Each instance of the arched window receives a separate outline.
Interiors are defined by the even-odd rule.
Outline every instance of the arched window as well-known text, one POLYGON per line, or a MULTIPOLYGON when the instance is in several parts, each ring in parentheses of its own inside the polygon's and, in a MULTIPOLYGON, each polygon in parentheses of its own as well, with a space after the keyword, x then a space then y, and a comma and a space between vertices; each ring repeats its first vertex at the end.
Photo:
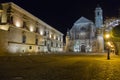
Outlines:
POLYGON ((82 27, 80 30, 82 31, 86 31, 86 28, 82 27))
POLYGON ((100 15, 99 11, 97 14, 98 15, 100 15))

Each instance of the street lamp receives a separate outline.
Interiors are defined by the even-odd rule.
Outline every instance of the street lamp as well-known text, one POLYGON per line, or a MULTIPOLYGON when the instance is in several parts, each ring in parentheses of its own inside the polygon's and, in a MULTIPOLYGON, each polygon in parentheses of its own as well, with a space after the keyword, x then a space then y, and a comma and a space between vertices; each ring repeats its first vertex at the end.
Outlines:
MULTIPOLYGON (((111 43, 109 42, 107 42, 107 52, 108 50, 107 55, 107 60, 110 60, 110 49, 111 43)), ((110 34, 106 34, 105 37, 107 40, 108 41, 110 37, 110 34)))
POLYGON ((111 35, 107 34, 105 35, 106 39, 109 39, 111 37, 109 36, 111 35))

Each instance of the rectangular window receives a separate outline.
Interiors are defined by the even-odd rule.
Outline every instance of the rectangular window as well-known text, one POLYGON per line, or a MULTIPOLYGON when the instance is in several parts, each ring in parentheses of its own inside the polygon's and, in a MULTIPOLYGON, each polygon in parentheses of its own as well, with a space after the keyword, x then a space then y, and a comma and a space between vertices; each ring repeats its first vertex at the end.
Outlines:
POLYGON ((36 31, 34 32, 39 33, 39 29, 40 28, 36 27, 36 31))
POLYGON ((53 47, 53 42, 51 42, 51 47, 53 47))
POLYGON ((45 30, 44 32, 44 36, 48 35, 47 34, 45 30))
POLYGON ((56 43, 56 47, 58 47, 58 43, 56 43))
POLYGON ((59 48, 61 48, 61 44, 59 44, 59 48))
POLYGON ((2 13, 0 13, 0 23, 2 23, 2 13))
POLYGON ((29 49, 32 49, 32 46, 29 46, 29 49))
POLYGON ((22 43, 26 43, 26 36, 24 35, 23 34, 22 43))
POLYGON ((10 24, 13 24, 13 16, 11 16, 10 20, 10 24))
POLYGON ((44 45, 46 46, 46 41, 44 41, 44 45))
POLYGON ((23 28, 26 28, 26 22, 23 22, 23 28))
POLYGON ((40 49, 40 47, 37 48, 40 49))
POLYGON ((36 45, 38 45, 38 39, 36 39, 35 42, 36 45))

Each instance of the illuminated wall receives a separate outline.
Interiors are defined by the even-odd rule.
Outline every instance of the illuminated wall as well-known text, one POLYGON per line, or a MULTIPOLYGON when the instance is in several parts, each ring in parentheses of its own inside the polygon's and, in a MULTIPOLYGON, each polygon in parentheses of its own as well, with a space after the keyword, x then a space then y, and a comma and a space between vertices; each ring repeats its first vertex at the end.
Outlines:
MULTIPOLYGON (((65 50, 67 51, 80 52, 104 52, 104 46, 103 31, 103 12, 101 8, 102 7, 97 6, 99 7, 96 7, 95 12, 95 24, 90 20, 89 20, 84 17, 79 18, 73 25, 73 27, 69 30, 67 31, 66 42, 65 50)), ((115 25, 117 25, 116 22, 115 25)))
POLYGON ((94 38, 95 40, 95 28, 94 23, 90 20, 89 20, 84 17, 79 18, 76 22, 75 22, 73 26, 70 30, 70 31, 67 32, 69 33, 66 37, 66 51, 81 52, 96 52, 95 47, 98 47, 95 45, 93 45, 95 41, 94 38))
POLYGON ((30 53, 32 54, 34 52, 59 52, 63 51, 63 34, 49 25, 44 22, 31 14, 18 6, 16 4, 9 2, 11 3, 4 3, 2 4, 3 10, 1 17, 2 17, 1 20, 2 22, 0 24, 0 46, 4 46, 1 48, 0 47, 1 52, 16 53, 30 53))

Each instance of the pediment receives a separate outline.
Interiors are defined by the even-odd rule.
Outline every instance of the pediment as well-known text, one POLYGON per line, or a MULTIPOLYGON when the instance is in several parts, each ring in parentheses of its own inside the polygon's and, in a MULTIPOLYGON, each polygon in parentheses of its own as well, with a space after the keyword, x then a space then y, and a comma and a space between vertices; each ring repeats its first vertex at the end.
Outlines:
POLYGON ((78 19, 74 24, 87 23, 93 22, 92 21, 84 17, 82 17, 78 19))

